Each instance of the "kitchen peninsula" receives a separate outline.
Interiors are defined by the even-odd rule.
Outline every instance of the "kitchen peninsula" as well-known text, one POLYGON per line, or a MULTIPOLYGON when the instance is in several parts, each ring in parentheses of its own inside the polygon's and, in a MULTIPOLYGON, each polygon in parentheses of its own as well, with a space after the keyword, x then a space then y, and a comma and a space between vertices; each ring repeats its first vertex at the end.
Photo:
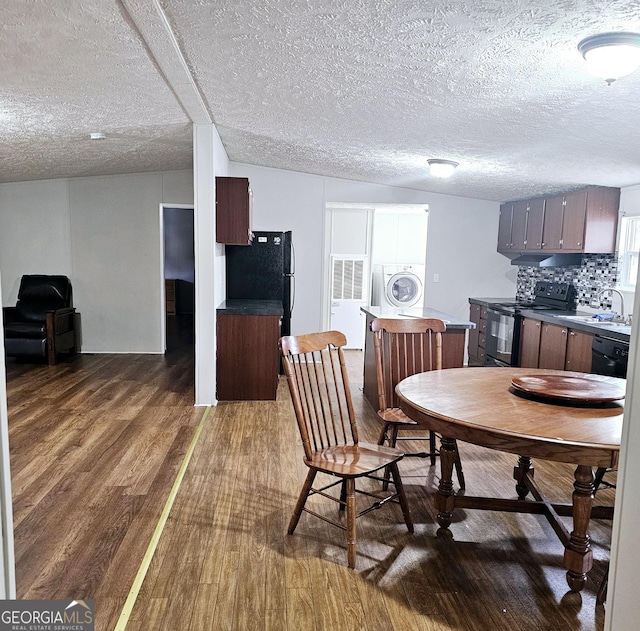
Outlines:
POLYGON ((467 329, 475 329, 475 323, 426 307, 397 308, 390 306, 369 306, 360 308, 366 316, 366 326, 364 356, 364 395, 374 409, 378 409, 377 383, 373 337, 370 327, 371 322, 377 318, 435 318, 443 320, 446 325, 446 331, 443 335, 442 352, 443 368, 455 368, 464 366, 464 355, 467 329))

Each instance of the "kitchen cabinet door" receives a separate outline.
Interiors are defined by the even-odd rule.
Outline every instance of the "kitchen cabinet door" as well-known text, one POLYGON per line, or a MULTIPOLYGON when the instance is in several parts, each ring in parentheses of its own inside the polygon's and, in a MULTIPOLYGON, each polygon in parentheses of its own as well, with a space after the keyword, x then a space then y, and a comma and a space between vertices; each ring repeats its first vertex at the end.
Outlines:
POLYGON ((562 220, 562 228, 561 249, 564 251, 584 251, 584 243, 585 225, 587 209, 587 190, 572 192, 565 195, 564 208, 562 220))
POLYGON ((537 368, 540 348, 541 332, 541 322, 536 320, 524 318, 521 323, 520 355, 519 362, 519 367, 532 368, 537 368))
POLYGON ((233 245, 249 245, 252 235, 251 230, 252 196, 248 178, 234 177, 216 177, 216 242, 233 245))
POLYGON ((593 253, 614 253, 616 249, 617 226, 619 215, 620 189, 609 187, 597 187, 588 189, 587 194, 586 210, 587 214, 584 230, 584 236, 583 251, 593 253))
POLYGON ((520 252, 525 250, 527 238, 527 225, 528 209, 529 205, 527 201, 513 202, 512 211, 511 234, 511 248, 513 251, 520 252))
POLYGON ((512 212, 513 204, 511 203, 507 203, 500 206, 500 211, 498 233, 498 241, 497 250, 500 252, 506 252, 511 251, 512 212))
POLYGON ((579 331, 569 329, 568 333, 565 366, 566 370, 590 373, 592 365, 592 349, 593 335, 579 331))
POLYGON ((561 249, 564 202, 564 194, 546 198, 545 203, 544 217, 543 236, 541 247, 542 250, 557 251, 561 249))
POLYGON ((469 329, 468 344, 468 366, 484 366, 485 342, 487 322, 486 318, 487 308, 478 304, 474 303, 470 305, 470 320, 476 324, 476 329, 469 329))
POLYGON ((567 345, 567 335, 568 331, 566 327, 559 326, 547 323, 543 323, 541 328, 540 345, 540 349, 538 363, 538 368, 561 370, 565 370, 566 353, 567 345))
POLYGON ((525 251, 538 250, 542 249, 544 220, 545 212, 545 198, 531 199, 528 204, 526 238, 525 247, 525 251))
POLYGON ((218 401, 276 400, 279 377, 279 357, 278 342, 281 332, 281 317, 269 315, 239 315, 218 313, 217 318, 217 397, 218 401))

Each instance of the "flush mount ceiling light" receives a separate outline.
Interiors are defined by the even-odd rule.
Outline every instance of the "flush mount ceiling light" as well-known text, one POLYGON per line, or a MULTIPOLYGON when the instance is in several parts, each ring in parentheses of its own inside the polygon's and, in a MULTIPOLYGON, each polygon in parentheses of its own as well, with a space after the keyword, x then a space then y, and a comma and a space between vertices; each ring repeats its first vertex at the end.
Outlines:
POLYGON ((595 35, 583 39, 578 45, 578 49, 583 56, 591 73, 603 79, 609 84, 621 77, 631 74, 640 66, 640 34, 628 32, 613 32, 595 35))
POLYGON ((103 132, 91 132, 88 137, 92 140, 103 140, 107 137, 106 136, 103 132))
POLYGON ((429 159, 428 162, 431 175, 441 178, 447 178, 452 175, 459 163, 453 161, 440 159, 429 159))

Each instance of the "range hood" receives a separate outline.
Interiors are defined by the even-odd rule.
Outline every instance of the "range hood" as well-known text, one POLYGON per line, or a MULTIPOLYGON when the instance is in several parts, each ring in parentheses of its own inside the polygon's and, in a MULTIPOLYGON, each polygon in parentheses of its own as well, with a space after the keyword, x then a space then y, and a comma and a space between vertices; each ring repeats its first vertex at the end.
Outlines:
POLYGON ((582 261, 582 253, 559 253, 555 254, 547 253, 524 253, 511 260, 512 265, 539 267, 561 267, 581 265, 582 261))

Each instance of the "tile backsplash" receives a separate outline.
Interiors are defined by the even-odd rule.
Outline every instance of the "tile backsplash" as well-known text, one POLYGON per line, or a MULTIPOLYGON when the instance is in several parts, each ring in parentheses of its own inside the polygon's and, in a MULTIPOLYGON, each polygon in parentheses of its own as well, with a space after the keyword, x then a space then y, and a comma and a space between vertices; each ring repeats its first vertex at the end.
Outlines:
POLYGON ((609 294, 598 302, 598 293, 606 288, 614 286, 618 279, 618 260, 616 254, 583 254, 581 265, 565 267, 545 268, 522 266, 518 268, 517 281, 517 292, 516 299, 524 301, 529 301, 533 299, 536 282, 541 280, 555 282, 571 283, 576 287, 577 307, 586 307, 612 309, 612 300, 609 294))

